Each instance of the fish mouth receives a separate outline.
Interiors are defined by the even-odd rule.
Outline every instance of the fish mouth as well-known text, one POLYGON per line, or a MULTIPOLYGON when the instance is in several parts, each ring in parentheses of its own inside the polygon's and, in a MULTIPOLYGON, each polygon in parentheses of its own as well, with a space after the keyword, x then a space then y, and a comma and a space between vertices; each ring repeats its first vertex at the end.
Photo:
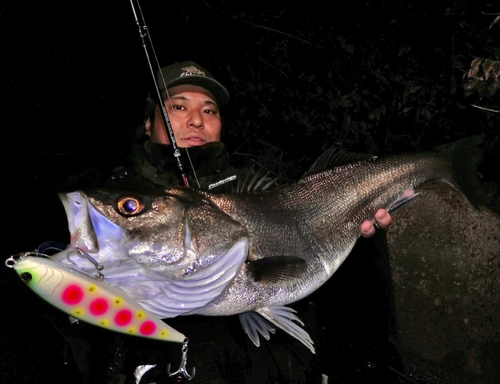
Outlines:
POLYGON ((90 218, 88 201, 86 196, 79 192, 72 192, 74 193, 60 194, 59 197, 64 207, 67 216, 68 224, 71 240, 71 244, 74 248, 79 249, 84 252, 90 252, 94 253, 99 251, 99 247, 97 237, 93 229, 92 223, 90 218))
POLYGON ((115 224, 95 209, 84 192, 77 191, 58 195, 66 212, 71 241, 71 246, 51 257, 57 260, 63 265, 70 268, 74 268, 80 272, 90 275, 101 276, 100 271, 104 269, 106 278, 112 277, 127 276, 134 273, 138 273, 141 268, 134 259, 129 258, 126 247, 123 247, 123 241, 126 237, 126 233, 123 228, 115 224))
POLYGON ((125 235, 124 231, 122 228, 108 220, 105 216, 101 215, 89 202, 87 196, 83 193, 78 191, 73 193, 60 194, 59 197, 64 207, 67 217, 72 247, 86 253, 96 253, 115 244, 119 244, 125 235))

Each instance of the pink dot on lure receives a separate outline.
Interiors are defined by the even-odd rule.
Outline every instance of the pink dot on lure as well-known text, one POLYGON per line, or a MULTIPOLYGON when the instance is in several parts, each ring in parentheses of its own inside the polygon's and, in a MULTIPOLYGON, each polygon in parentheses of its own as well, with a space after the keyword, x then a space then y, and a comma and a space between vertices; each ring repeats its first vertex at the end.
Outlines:
POLYGON ((62 295, 62 299, 65 304, 72 305, 78 304, 82 299, 83 297, 83 291, 79 286, 72 284, 74 285, 70 285, 63 291, 62 295))
POLYGON ((90 309, 89 307, 91 314, 92 314, 96 316, 102 315, 106 313, 108 309, 108 303, 105 299, 101 298, 98 298, 90 303, 90 309))
POLYGON ((156 329, 156 325, 151 321, 145 321, 140 327, 140 333, 147 336, 152 334, 154 333, 156 329))
POLYGON ((118 312, 115 317, 115 324, 119 326, 125 326, 129 324, 131 322, 132 318, 132 314, 130 310, 125 309, 118 312))

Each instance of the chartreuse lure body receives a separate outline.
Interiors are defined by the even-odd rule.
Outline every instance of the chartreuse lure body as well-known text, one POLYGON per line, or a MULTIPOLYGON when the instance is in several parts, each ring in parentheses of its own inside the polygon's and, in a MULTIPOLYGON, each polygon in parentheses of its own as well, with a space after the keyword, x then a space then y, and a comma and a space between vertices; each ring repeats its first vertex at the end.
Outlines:
POLYGON ((123 333, 166 341, 182 343, 186 339, 184 335, 170 327, 156 316, 141 306, 125 293, 101 281, 92 278, 79 272, 68 269, 62 266, 57 262, 47 258, 24 256, 20 260, 11 262, 10 266, 14 268, 23 281, 36 293, 42 298, 59 309, 76 318, 107 329, 123 333))

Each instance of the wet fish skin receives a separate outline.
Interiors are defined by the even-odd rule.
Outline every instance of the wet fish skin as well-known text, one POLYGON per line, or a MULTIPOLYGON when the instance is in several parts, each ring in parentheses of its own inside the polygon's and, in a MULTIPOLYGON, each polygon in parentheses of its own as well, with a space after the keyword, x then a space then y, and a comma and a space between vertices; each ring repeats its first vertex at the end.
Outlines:
MULTIPOLYGON (((313 351, 312 341, 293 326, 297 318, 292 314, 282 312, 284 306, 306 297, 327 281, 347 257, 360 235, 359 226, 364 220, 371 220, 379 208, 389 209, 413 198, 415 188, 428 181, 444 181, 465 194, 470 195, 475 165, 479 159, 479 138, 474 137, 444 146, 431 152, 396 156, 380 159, 360 161, 309 175, 293 185, 258 193, 217 195, 183 188, 174 188, 153 194, 119 193, 104 190, 80 192, 81 204, 87 204, 89 213, 79 216, 80 227, 72 232, 72 243, 95 250, 91 229, 100 228, 94 231, 99 250, 89 254, 106 266, 103 272, 110 284, 120 287, 154 313, 162 317, 193 314, 222 315, 257 313, 300 340, 313 351), (119 206, 130 197, 139 203, 140 209, 133 213, 120 211, 119 206), (302 260, 298 268, 290 268, 291 260, 302 260), (113 228, 115 241, 108 241, 109 228, 113 228), (105 260, 106 250, 111 247, 113 256, 105 260)), ((73 260, 81 269, 86 267, 78 260, 73 260)), ((255 331, 262 324, 249 327, 255 331)), ((262 336, 267 332, 257 330, 262 336)))
MULTIPOLYGON (((182 212, 187 212, 188 220, 200 219, 204 228, 200 228, 200 233, 214 228, 205 217, 212 216, 220 216, 228 221, 224 215, 207 215, 207 212, 213 212, 213 207, 207 208, 211 201, 226 214, 246 228, 252 240, 248 260, 252 261, 264 257, 289 255, 294 256, 299 255, 305 259, 322 253, 329 255, 334 254, 341 248, 349 248, 354 241, 359 236, 358 223, 371 218, 378 207, 388 207, 391 202, 398 199, 402 193, 401 188, 392 190, 392 193, 382 194, 388 176, 397 176, 401 169, 412 168, 412 173, 402 172, 406 175, 403 191, 410 190, 420 183, 428 179, 441 178, 451 174, 450 170, 436 169, 432 174, 427 170, 432 170, 433 162, 428 160, 428 154, 420 157, 416 156, 394 158, 390 161, 382 161, 354 164, 312 176, 292 186, 262 194, 212 196, 206 193, 198 193, 205 196, 203 210, 193 202, 203 200, 195 191, 172 190, 168 192, 183 198, 181 204, 174 204, 177 208, 184 204, 183 210, 168 210, 174 215, 166 216, 160 221, 174 223, 177 228, 182 228, 184 223, 176 223, 182 212), (335 233, 327 234, 324 229, 336 228, 335 233), (366 178, 366 173, 379 176, 366 178), (315 241, 307 240, 314 233, 315 241), (263 216, 266 224, 261 226, 263 216)), ((155 231, 148 228, 148 241, 179 244, 175 248, 179 256, 182 255, 183 234, 174 240, 162 237, 168 232, 157 229, 158 238, 150 239, 155 231)), ((334 265, 329 267, 326 276, 331 275, 331 271, 337 269, 334 265)), ((100 202, 96 199, 91 200, 97 207, 100 202)), ((323 265, 318 267, 317 272, 322 274, 323 265)), ((106 215, 111 216, 114 212, 108 209, 106 215)), ((249 301, 253 303, 258 301, 256 297, 249 301)), ((157 209, 161 211, 167 207, 162 206, 157 209)), ((125 226, 128 220, 124 220, 121 224, 125 226)), ((173 261, 165 259, 168 265, 173 261)), ((232 231, 225 229, 226 234, 232 231)), ((206 248, 211 249, 205 242, 206 248)))
POLYGON ((318 288, 332 275, 345 259, 360 235, 359 226, 366 220, 372 220, 376 211, 381 208, 390 209, 401 202, 412 199, 416 187, 424 182, 443 181, 471 196, 475 165, 481 156, 475 145, 481 141, 477 138, 471 138, 428 153, 410 154, 354 163, 312 175, 290 186, 262 194, 250 195, 210 196, 211 200, 236 221, 242 223, 250 235, 249 260, 280 255, 298 256, 306 260, 306 267, 300 276, 279 282, 255 283, 246 268, 216 301, 201 309, 198 313, 214 315, 239 313, 244 302, 247 310, 253 310, 270 305, 284 305, 303 298, 318 288), (461 161, 469 168, 462 168, 461 161))

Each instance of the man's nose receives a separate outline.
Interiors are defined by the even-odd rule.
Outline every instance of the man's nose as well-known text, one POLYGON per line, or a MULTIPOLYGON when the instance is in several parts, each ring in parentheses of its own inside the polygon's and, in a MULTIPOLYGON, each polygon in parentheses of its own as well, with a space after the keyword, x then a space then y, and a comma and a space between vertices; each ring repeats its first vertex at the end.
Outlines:
POLYGON ((199 128, 199 129, 203 128, 203 119, 201 114, 202 113, 193 111, 190 115, 188 121, 188 126, 190 127, 199 128))

